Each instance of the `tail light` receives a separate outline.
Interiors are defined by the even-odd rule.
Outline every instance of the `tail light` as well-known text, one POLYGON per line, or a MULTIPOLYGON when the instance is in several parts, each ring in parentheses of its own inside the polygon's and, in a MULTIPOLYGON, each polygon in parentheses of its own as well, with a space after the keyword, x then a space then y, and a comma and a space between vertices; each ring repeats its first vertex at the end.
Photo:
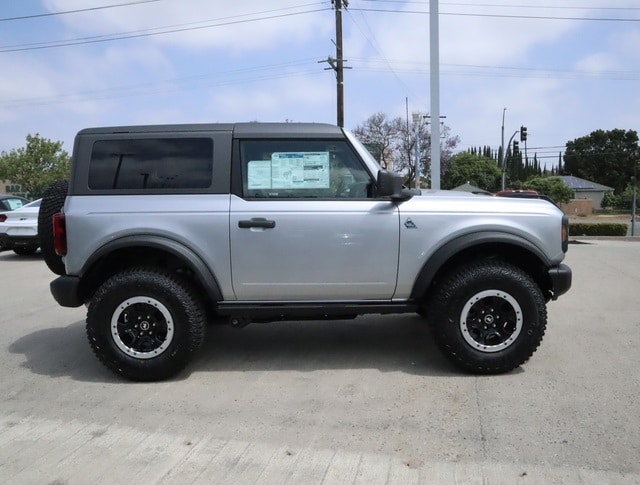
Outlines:
POLYGON ((8 217, 4 214, 0 214, 0 222, 5 222, 7 218, 8 217))
POLYGON ((54 247, 55 251, 58 256, 62 256, 66 255, 67 251, 66 226, 65 215, 61 212, 60 212, 53 215, 53 225, 54 247))
POLYGON ((569 237, 569 219, 567 215, 564 215, 562 221, 562 250, 566 253, 568 249, 569 237))

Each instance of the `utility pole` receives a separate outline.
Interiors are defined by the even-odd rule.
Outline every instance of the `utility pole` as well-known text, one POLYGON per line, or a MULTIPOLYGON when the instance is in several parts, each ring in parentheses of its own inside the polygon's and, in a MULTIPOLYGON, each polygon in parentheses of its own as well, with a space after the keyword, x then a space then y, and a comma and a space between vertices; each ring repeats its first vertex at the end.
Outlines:
POLYGON ((344 128, 344 83, 343 72, 345 68, 344 65, 342 41, 342 7, 348 7, 348 0, 331 0, 335 8, 336 30, 336 58, 329 57, 325 60, 317 62, 321 63, 326 62, 332 67, 325 68, 325 70, 333 69, 336 73, 337 89, 337 125, 344 128))
POLYGON ((336 59, 332 60, 330 57, 327 62, 332 66, 336 73, 337 89, 337 125, 340 127, 344 127, 344 80, 343 76, 344 66, 342 36, 342 7, 348 7, 348 0, 331 0, 335 8, 336 30, 336 59))

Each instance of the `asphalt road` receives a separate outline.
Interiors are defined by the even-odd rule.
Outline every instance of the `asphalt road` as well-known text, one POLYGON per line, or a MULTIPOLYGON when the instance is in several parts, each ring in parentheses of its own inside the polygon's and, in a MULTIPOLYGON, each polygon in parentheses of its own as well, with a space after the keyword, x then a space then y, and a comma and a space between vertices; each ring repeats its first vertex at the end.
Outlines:
POLYGON ((439 354, 426 327, 417 316, 373 316, 350 321, 265 324, 239 329, 211 326, 204 350, 183 375, 169 382, 140 384, 122 381, 103 368, 91 352, 84 333, 84 309, 59 309, 47 290, 52 276, 40 258, 0 253, 0 483, 39 484, 152 483, 324 484, 425 483, 588 483, 640 483, 640 270, 640 242, 599 241, 571 245, 566 262, 574 269, 574 286, 568 294, 550 305, 548 330, 540 349, 523 368, 503 376, 477 377, 458 373, 439 354))

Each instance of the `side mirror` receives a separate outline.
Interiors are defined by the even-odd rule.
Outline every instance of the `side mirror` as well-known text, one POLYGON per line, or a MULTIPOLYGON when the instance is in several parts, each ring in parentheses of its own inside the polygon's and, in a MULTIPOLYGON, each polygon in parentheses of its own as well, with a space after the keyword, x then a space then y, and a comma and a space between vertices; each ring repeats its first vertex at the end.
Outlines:
POLYGON ((395 200, 407 200, 416 195, 420 195, 420 191, 406 188, 402 185, 403 179, 402 175, 385 170, 379 170, 377 177, 377 197, 389 197, 395 200))
POLYGON ((380 197, 388 197, 397 198, 400 194, 402 190, 402 176, 398 174, 385 170, 379 170, 377 177, 377 195, 380 197))

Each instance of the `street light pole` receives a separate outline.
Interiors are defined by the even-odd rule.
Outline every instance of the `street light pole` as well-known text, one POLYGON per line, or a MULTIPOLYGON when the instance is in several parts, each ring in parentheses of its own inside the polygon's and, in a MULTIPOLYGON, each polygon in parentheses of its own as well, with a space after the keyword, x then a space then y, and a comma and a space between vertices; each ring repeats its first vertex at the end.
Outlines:
POLYGON ((431 141, 431 190, 440 190, 441 143, 440 138, 440 126, 438 122, 440 118, 440 93, 439 50, 439 4, 438 0, 430 0, 429 6, 430 22, 430 81, 431 117, 437 121, 432 124, 430 137, 431 141))
POLYGON ((635 180, 634 182, 633 193, 632 203, 632 207, 631 228, 631 236, 635 236, 635 231, 636 209, 636 205, 637 187, 635 184, 635 180))
POLYGON ((420 112, 415 112, 411 115, 415 126, 416 133, 415 152, 415 174, 414 178, 415 182, 415 188, 420 188, 420 124, 422 116, 420 112))
MULTIPOLYGON (((334 3, 336 11, 335 15, 336 25, 336 68, 337 94, 337 125, 340 127, 344 127, 344 84, 343 71, 344 67, 342 33, 342 12, 343 0, 335 0, 334 3)), ((344 5, 348 6, 348 1, 344 0, 344 5)))
POLYGON ((637 192, 637 166, 634 166, 634 176, 632 176, 633 190, 632 204, 631 223, 631 236, 635 236, 635 226, 636 214, 637 192))
POLYGON ((502 120, 501 135, 501 145, 500 162, 500 166, 502 171, 501 190, 505 190, 505 174, 506 170, 505 165, 505 151, 504 138, 504 134, 505 114, 507 109, 506 106, 503 110, 502 120))
MULTIPOLYGON (((515 136, 520 132, 519 130, 515 130, 514 132, 509 139, 508 143, 507 144, 507 149, 510 149, 511 147, 512 142, 515 136)), ((503 186, 502 190, 504 190, 504 184, 506 169, 506 157, 504 157, 504 153, 503 156, 505 159, 505 169, 503 172, 503 186)))

